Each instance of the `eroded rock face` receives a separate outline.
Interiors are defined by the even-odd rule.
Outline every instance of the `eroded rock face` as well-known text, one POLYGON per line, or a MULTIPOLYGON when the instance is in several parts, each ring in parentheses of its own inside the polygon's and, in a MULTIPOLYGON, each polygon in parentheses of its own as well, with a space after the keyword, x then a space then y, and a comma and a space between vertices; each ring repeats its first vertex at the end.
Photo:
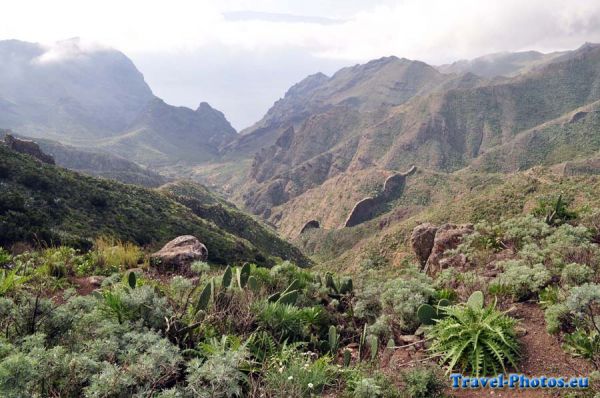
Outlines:
POLYGON ((454 249, 460 244, 465 236, 473 232, 473 224, 445 224, 439 227, 429 223, 423 223, 414 228, 411 237, 411 245, 425 272, 435 274, 444 268, 453 267, 462 267, 466 265, 467 261, 466 257, 462 254, 448 255, 447 251, 454 249))
POLYGON ((197 238, 191 235, 184 235, 176 238, 164 245, 162 249, 151 255, 152 263, 157 265, 162 270, 172 270, 185 272, 189 269, 189 265, 195 261, 203 261, 207 259, 208 251, 205 245, 200 242, 197 238))
POLYGON ((434 243, 435 235, 438 229, 439 228, 430 223, 425 223, 419 225, 413 229, 411 236, 411 245, 420 263, 421 267, 424 267, 431 253, 434 243))
POLYGON ((311 229, 316 229, 320 228, 320 224, 319 221, 315 220, 310 220, 304 225, 300 232, 300 234, 301 234, 311 229))
POLYGON ((41 161, 41 162, 54 165, 55 161, 53 157, 43 152, 40 148, 38 144, 33 141, 25 140, 20 139, 16 138, 10 134, 6 134, 4 138, 5 144, 11 149, 17 152, 29 155, 41 161))
POLYGON ((372 219, 381 214, 385 210, 384 205, 389 202, 398 198, 403 192, 407 176, 413 175, 417 168, 413 165, 406 173, 397 173, 387 178, 384 184, 382 191, 374 197, 367 197, 357 202, 344 223, 344 227, 352 227, 372 219))
POLYGON ((460 225, 454 224, 444 224, 436 230, 433 246, 431 252, 425 265, 425 271, 434 274, 438 272, 443 268, 448 266, 459 267, 466 265, 466 257, 460 254, 453 256, 447 256, 446 251, 454 249, 462 242, 463 237, 473 232, 473 224, 464 224, 460 225))

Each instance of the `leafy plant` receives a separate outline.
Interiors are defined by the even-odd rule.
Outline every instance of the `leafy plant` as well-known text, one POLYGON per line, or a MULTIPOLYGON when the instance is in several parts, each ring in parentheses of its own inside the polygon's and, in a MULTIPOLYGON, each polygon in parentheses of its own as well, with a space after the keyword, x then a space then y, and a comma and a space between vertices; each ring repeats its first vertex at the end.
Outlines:
POLYGON ((542 198, 538 202, 537 207, 533 210, 533 214, 539 217, 544 217, 544 221, 549 225, 554 226, 560 225, 574 219, 579 215, 575 212, 569 209, 570 201, 564 199, 562 195, 560 195, 555 199, 542 198))
POLYGON ((432 354, 440 357, 440 362, 448 365, 447 374, 457 368, 464 372, 470 372, 476 375, 496 374, 501 371, 506 371, 506 364, 516 367, 516 362, 519 355, 519 348, 515 332, 516 321, 504 313, 496 310, 495 305, 484 307, 477 305, 469 305, 459 304, 445 309, 446 316, 429 329, 428 336, 432 342, 430 349, 432 354))

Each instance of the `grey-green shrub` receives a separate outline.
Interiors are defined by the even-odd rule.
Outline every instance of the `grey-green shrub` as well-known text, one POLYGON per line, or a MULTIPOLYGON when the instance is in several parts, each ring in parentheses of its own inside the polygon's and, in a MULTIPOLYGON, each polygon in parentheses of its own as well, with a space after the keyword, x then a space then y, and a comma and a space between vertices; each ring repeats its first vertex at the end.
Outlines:
POLYGON ((392 315, 397 328, 403 332, 410 333, 414 331, 419 325, 417 314, 418 307, 422 304, 428 302, 435 293, 431 279, 425 274, 418 272, 414 272, 406 276, 391 280, 384 285, 381 295, 382 306, 385 313, 392 315))
POLYGON ((518 300, 528 298, 533 294, 537 293, 545 286, 549 283, 552 276, 543 264, 528 265, 523 260, 508 260, 497 264, 505 271, 494 279, 493 284, 500 286, 503 290, 518 300))
POLYGON ((577 286, 591 281, 594 274, 593 269, 588 266, 584 264, 571 263, 564 266, 561 275, 561 283, 566 286, 577 286))

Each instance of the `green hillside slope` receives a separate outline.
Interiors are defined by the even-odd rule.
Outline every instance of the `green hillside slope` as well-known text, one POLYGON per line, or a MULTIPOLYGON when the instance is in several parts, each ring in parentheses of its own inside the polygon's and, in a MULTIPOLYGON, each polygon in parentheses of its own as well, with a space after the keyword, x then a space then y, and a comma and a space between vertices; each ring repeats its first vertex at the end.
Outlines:
MULTIPOLYGON (((86 176, 57 167, 43 164, 26 155, 22 155, 0 146, 0 237, 0 246, 6 246, 22 241, 45 245, 68 244, 80 247, 90 247, 93 239, 104 234, 119 239, 156 247, 179 235, 190 234, 197 236, 209 249, 209 261, 217 263, 232 263, 249 261, 270 265, 274 252, 285 254, 289 246, 282 241, 272 240, 273 252, 263 245, 264 250, 259 249, 250 241, 230 233, 215 224, 196 215, 189 209, 157 191, 86 176), (285 248, 277 247, 284 244, 285 248)), ((296 251, 286 258, 302 261, 304 257, 296 251)), ((262 232, 261 225, 256 228, 262 232)))

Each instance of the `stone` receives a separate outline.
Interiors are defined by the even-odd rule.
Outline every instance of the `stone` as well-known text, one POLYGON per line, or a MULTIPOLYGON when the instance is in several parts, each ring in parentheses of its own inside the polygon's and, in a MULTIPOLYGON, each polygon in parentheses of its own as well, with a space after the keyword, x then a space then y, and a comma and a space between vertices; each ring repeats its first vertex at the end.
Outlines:
POLYGON ((97 288, 102 286, 101 285, 105 278, 104 276, 91 276, 87 278, 87 282, 92 286, 97 288))
POLYGON ((522 337, 526 335, 527 335, 528 331, 524 327, 520 327, 519 326, 515 327, 515 332, 517 337, 522 337))
POLYGON ((422 340, 420 336, 414 335, 402 335, 397 337, 397 339, 402 345, 413 344, 420 342, 422 340))
POLYGON ((157 252, 151 255, 151 263, 157 265, 160 270, 165 270, 170 269, 183 272, 187 272, 191 263, 195 261, 203 261, 207 259, 208 255, 208 251, 205 245, 200 242, 197 238, 191 235, 184 235, 176 238, 167 243, 157 252))
POLYGON ((411 245, 422 267, 424 267, 431 253, 433 247, 435 235, 438 228, 434 225, 430 223, 423 223, 414 228, 411 235, 411 245))

